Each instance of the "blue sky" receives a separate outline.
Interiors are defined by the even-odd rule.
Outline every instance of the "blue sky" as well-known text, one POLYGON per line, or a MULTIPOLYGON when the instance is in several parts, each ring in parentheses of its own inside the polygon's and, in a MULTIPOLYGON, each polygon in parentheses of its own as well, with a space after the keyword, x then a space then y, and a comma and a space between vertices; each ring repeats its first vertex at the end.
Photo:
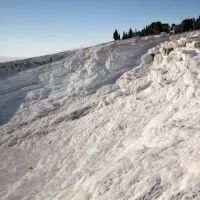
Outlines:
POLYGON ((92 0, 0 0, 0 56, 21 57, 29 57, 57 52, 80 47, 88 46, 112 40, 112 34, 116 28, 121 32, 130 28, 136 29, 140 29, 146 25, 153 21, 159 20, 163 22, 167 22, 171 24, 172 22, 179 23, 183 19, 189 17, 196 17, 200 15, 200 0, 150 0, 92 0))

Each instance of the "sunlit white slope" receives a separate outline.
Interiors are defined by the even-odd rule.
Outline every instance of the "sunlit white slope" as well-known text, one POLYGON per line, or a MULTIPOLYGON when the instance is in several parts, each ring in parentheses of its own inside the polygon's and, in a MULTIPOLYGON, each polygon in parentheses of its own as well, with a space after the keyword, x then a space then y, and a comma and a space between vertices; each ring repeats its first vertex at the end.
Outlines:
POLYGON ((161 199, 200 199, 200 174, 199 165, 200 139, 199 124, 200 120, 199 83, 200 56, 199 47, 199 33, 196 32, 183 39, 173 38, 170 42, 160 43, 169 39, 165 36, 130 40, 107 44, 77 51, 63 60, 14 74, 5 73, 1 78, 0 99, 1 114, 0 145, 0 199, 39 199, 94 200, 140 199, 144 200, 161 199))

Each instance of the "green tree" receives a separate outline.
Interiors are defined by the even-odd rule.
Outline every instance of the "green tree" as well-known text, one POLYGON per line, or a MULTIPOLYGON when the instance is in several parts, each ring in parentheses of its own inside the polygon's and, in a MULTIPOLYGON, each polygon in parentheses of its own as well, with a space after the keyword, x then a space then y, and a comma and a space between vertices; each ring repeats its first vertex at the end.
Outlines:
POLYGON ((128 38, 130 38, 134 37, 134 33, 132 29, 130 28, 129 32, 128 33, 128 38))
POLYGON ((169 24, 162 24, 162 31, 166 33, 169 33, 170 29, 170 28, 169 24))
POLYGON ((154 34, 158 34, 162 32, 163 31, 162 27, 162 23, 158 21, 159 22, 153 22, 152 25, 151 23, 149 27, 150 33, 154 34))
POLYGON ((193 30, 193 27, 194 19, 186 19, 182 21, 181 24, 183 26, 183 30, 184 32, 187 31, 193 30))
POLYGON ((124 32, 123 33, 122 40, 128 39, 128 34, 124 32))
POLYGON ((183 33, 184 32, 184 28, 183 24, 178 24, 180 25, 176 25, 174 28, 174 33, 183 33))
POLYGON ((199 30, 200 28, 200 15, 199 18, 196 19, 193 26, 194 30, 199 30))
POLYGON ((173 31, 176 25, 176 24, 173 23, 171 26, 170 30, 173 31))
POLYGON ((113 34, 113 39, 116 40, 120 40, 120 35, 117 30, 117 28, 113 34))
POLYGON ((194 27, 195 30, 199 30, 200 28, 200 21, 196 21, 194 27))

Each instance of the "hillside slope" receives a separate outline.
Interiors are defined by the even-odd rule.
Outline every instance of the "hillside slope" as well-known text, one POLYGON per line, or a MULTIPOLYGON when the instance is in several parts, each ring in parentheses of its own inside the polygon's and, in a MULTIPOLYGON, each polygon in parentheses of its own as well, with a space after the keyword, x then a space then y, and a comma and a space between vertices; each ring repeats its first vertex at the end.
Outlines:
POLYGON ((6 71, 1 74, 0 103, 0 152, 0 199, 9 200, 13 199, 62 200, 92 200, 96 199, 105 200, 130 199, 134 200, 171 199, 200 199, 200 172, 199 168, 200 158, 200 131, 200 104, 199 100, 200 90, 200 32, 189 33, 185 38, 173 38, 169 40, 168 36, 160 36, 134 39, 107 44, 76 51, 62 59, 42 66, 17 72, 10 73, 6 71))

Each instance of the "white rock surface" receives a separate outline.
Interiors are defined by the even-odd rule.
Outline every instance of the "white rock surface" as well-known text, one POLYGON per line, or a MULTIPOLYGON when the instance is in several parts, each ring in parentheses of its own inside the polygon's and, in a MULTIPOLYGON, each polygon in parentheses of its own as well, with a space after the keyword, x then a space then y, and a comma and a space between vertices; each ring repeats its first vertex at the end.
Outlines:
MULTIPOLYGON (((153 45, 157 49, 169 49, 178 43, 177 38, 159 45, 160 42, 168 40, 168 36, 162 36, 116 42, 77 51, 64 59, 54 63, 13 74, 6 73, 0 77, 0 106, 1 110, 0 117, 1 121, 0 134, 0 199, 5 200, 17 199, 56 200, 123 200, 156 200, 200 199, 200 155, 200 56, 196 48, 190 49, 196 52, 185 59, 180 59, 179 54, 183 55, 183 51, 187 53, 185 45, 174 48, 169 54, 163 54, 154 49, 149 50, 153 45), (153 60, 147 62, 140 57, 149 57, 153 52, 156 54, 153 60), (147 55, 143 56, 147 51, 147 55)), ((187 42, 191 40, 192 33, 189 33, 187 42)), ((195 37, 199 37, 199 32, 194 32, 195 37)))

